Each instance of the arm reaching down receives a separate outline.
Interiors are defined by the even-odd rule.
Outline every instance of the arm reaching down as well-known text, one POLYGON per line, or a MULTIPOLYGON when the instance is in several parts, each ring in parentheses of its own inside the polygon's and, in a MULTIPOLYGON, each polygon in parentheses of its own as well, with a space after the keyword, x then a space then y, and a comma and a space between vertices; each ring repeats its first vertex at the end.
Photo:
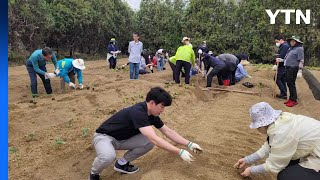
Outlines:
POLYGON ((192 156, 189 152, 183 149, 180 149, 174 146, 166 141, 162 138, 156 135, 156 134, 151 126, 144 126, 146 127, 139 128, 139 130, 144 136, 148 138, 150 142, 154 144, 158 147, 160 148, 179 155, 183 160, 189 163, 190 163, 193 161, 192 156))

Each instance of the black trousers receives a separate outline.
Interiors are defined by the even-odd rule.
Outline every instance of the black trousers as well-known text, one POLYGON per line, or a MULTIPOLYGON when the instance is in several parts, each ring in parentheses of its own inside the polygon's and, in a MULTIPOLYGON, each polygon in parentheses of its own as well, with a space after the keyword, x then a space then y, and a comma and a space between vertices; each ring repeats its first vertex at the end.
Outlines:
POLYGON ((111 56, 108 61, 109 61, 109 68, 111 69, 115 69, 116 67, 117 62, 116 58, 115 58, 112 56, 111 56))
MULTIPOLYGON (((37 87, 37 74, 40 77, 44 85, 46 93, 48 94, 52 94, 52 90, 50 81, 49 77, 48 79, 45 79, 45 76, 36 72, 31 64, 26 64, 26 67, 30 78, 31 84, 31 90, 32 94, 38 94, 37 87)), ((39 70, 40 69, 44 71, 47 72, 46 66, 44 64, 43 66, 39 66, 39 70)))
POLYGON ((227 72, 225 68, 227 67, 224 65, 218 65, 214 67, 213 67, 212 71, 208 74, 207 79, 207 87, 211 87, 212 82, 213 78, 213 77, 217 75, 219 85, 222 85, 223 83, 223 79, 225 79, 227 75, 226 72, 227 72))
POLYGON ((308 169, 303 167, 298 164, 299 162, 299 160, 294 160, 296 161, 290 161, 289 165, 283 170, 279 172, 277 176, 277 180, 319 180, 320 178, 320 171, 318 172, 312 169, 308 169))
POLYGON ((190 75, 191 63, 181 60, 177 60, 176 62, 175 75, 175 81, 176 83, 180 83, 180 73, 182 69, 182 67, 184 68, 185 72, 185 84, 190 84, 190 75))
POLYGON ((286 68, 285 77, 287 82, 286 82, 289 89, 290 95, 289 99, 295 101, 297 101, 297 95, 296 86, 295 81, 296 83, 297 74, 299 70, 299 67, 291 67, 287 66, 286 68))

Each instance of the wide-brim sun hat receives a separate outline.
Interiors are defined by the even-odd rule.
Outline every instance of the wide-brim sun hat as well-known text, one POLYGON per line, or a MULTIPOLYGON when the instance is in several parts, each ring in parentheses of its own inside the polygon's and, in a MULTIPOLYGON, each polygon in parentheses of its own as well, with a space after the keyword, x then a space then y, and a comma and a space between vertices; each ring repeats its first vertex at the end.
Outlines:
POLYGON ((214 53, 211 51, 209 51, 208 54, 211 55, 214 53))
POLYGON ((295 41, 300 43, 303 44, 303 42, 301 41, 299 36, 295 35, 294 35, 286 40, 288 41, 286 42, 290 42, 291 40, 295 40, 295 41))
POLYGON ((252 129, 261 128, 259 127, 267 126, 271 124, 276 120, 277 120, 282 112, 281 110, 276 110, 271 107, 270 104, 269 104, 265 102, 261 102, 252 106, 249 111, 251 119, 251 123, 249 127, 252 129))
POLYGON ((183 37, 182 41, 180 42, 188 41, 191 39, 188 37, 183 37))
POLYGON ((78 69, 83 70, 85 69, 84 62, 84 60, 82 59, 76 59, 72 61, 73 66, 78 69))

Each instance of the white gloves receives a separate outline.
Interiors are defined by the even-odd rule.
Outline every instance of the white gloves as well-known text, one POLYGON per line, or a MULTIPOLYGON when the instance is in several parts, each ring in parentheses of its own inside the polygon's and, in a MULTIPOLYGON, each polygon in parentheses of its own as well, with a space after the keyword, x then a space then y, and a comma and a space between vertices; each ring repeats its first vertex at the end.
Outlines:
POLYGON ((277 70, 277 65, 275 65, 271 68, 275 71, 277 70))
POLYGON ((57 76, 53 73, 45 73, 45 79, 53 78, 57 76))
POLYGON ((60 69, 58 68, 56 69, 54 70, 56 71, 54 71, 57 76, 60 72, 60 69))
POLYGON ((70 87, 75 89, 76 87, 74 83, 70 82, 69 84, 69 88, 70 87))
POLYGON ((183 149, 180 149, 180 151, 179 156, 185 161, 189 163, 190 163, 195 160, 191 159, 194 157, 187 151, 183 149))
POLYGON ((302 78, 302 69, 299 69, 298 73, 297 74, 297 79, 302 78))
POLYGON ((203 52, 200 48, 198 51, 198 54, 202 54, 203 52))
POLYGON ((247 77, 251 79, 252 78, 254 78, 252 76, 248 75, 247 77))
POLYGON ((83 89, 84 85, 83 87, 83 84, 79 84, 79 88, 82 89, 83 89))
POLYGON ((279 62, 284 62, 284 59, 280 58, 276 58, 276 61, 279 62))
POLYGON ((198 153, 202 152, 203 149, 197 144, 190 141, 191 142, 189 142, 187 147, 192 151, 196 153, 198 153))
POLYGON ((57 77, 56 76, 56 74, 52 73, 48 73, 48 77, 51 78, 57 77))

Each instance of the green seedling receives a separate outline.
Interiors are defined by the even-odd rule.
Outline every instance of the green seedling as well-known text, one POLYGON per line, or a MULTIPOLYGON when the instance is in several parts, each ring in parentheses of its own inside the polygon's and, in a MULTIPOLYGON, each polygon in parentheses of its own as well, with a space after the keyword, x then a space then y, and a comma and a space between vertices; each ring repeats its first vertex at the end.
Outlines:
POLYGON ((25 137, 27 138, 26 141, 27 142, 34 141, 38 140, 36 139, 36 135, 35 132, 33 132, 27 135, 29 136, 25 137))
POLYGON ((88 128, 83 128, 81 129, 82 133, 82 137, 87 137, 90 129, 88 128))
POLYGON ((15 153, 19 150, 18 149, 14 147, 10 147, 9 150, 10 153, 15 153))
POLYGON ((58 137, 58 138, 55 139, 55 147, 58 148, 64 144, 66 144, 66 143, 63 138, 58 137))
POLYGON ((123 102, 126 103, 128 102, 128 98, 126 96, 124 99, 123 97, 123 102))

